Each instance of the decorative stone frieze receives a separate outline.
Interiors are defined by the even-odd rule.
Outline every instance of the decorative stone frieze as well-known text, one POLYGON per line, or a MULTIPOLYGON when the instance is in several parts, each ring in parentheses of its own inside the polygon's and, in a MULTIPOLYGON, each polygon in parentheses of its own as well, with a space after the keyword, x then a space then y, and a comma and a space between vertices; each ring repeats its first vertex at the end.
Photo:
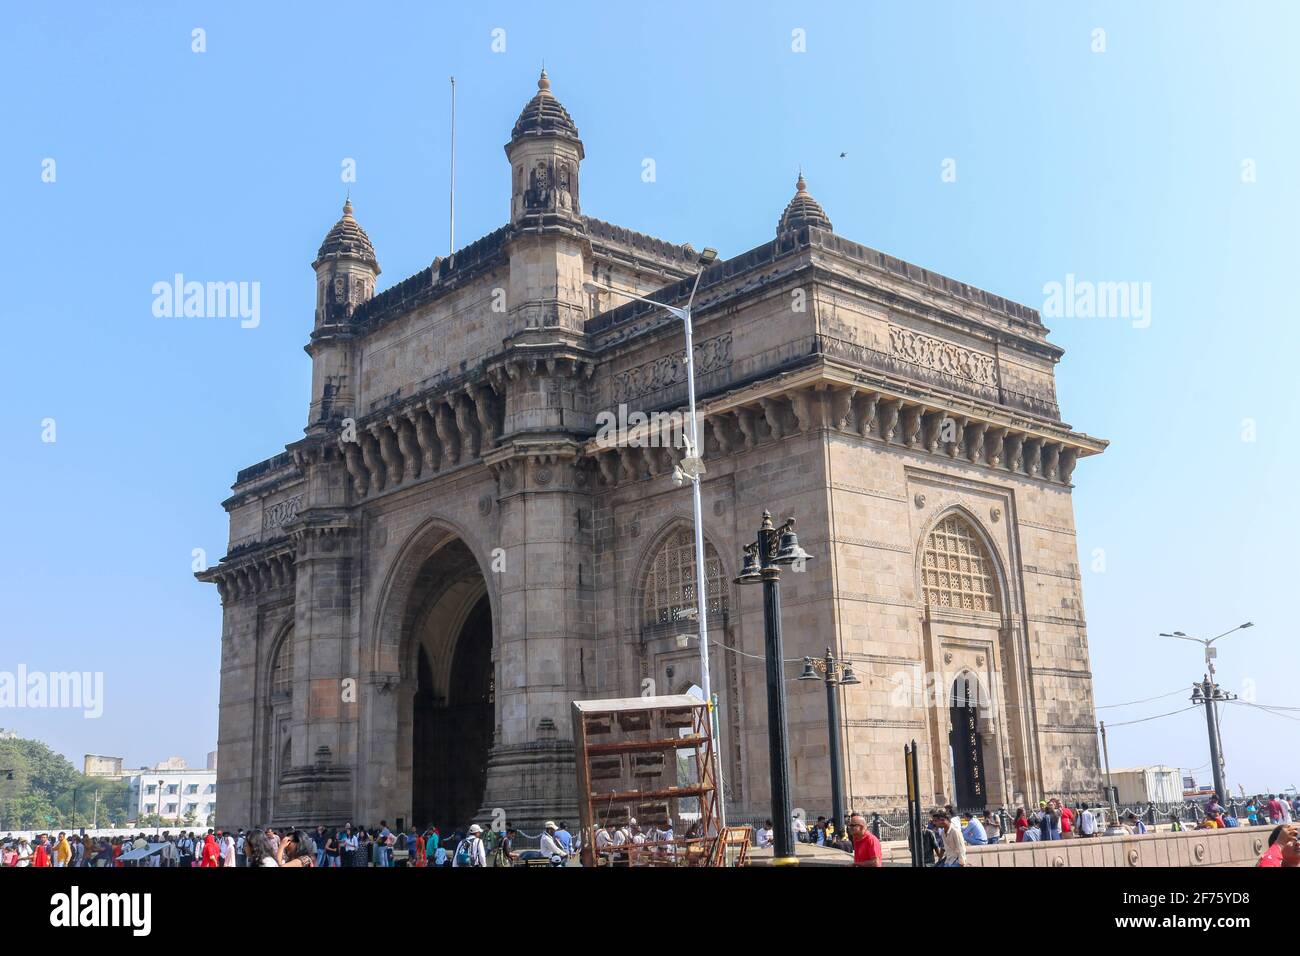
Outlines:
POLYGON ((977 384, 991 386, 997 386, 996 366, 993 356, 988 355, 891 324, 889 331, 891 353, 925 368, 966 379, 977 384))

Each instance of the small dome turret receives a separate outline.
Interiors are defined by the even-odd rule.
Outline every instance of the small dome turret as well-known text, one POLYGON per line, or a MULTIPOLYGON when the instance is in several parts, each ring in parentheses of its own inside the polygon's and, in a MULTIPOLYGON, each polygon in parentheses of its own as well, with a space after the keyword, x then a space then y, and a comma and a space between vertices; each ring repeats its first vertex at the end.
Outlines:
POLYGON ((570 139, 579 145, 579 159, 583 156, 577 128, 568 112, 551 91, 551 84, 546 71, 542 69, 538 82, 538 91, 522 110, 512 130, 511 139, 512 143, 523 137, 538 135, 552 135, 570 139))
POLYGON ((317 258, 313 265, 314 269, 327 259, 351 258, 370 265, 377 276, 380 272, 374 248, 367 234, 353 216, 353 208, 349 198, 345 201, 342 216, 327 234, 319 249, 317 258))
POLYGON ((806 226, 812 226, 833 232, 833 227, 823 208, 807 191, 807 185, 801 171, 796 184, 796 193, 785 209, 779 221, 777 229, 778 235, 791 230, 797 230, 806 226))

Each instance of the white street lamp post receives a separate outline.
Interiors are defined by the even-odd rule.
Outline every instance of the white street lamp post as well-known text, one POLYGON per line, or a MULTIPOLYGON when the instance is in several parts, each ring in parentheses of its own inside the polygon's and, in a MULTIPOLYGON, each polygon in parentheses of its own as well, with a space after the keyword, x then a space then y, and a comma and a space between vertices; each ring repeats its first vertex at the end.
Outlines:
MULTIPOLYGON (((687 368, 688 399, 690 423, 686 454, 674 471, 674 479, 679 485, 688 479, 692 486, 696 580, 696 609, 701 677, 701 688, 710 711, 711 722, 716 711, 711 687, 707 625, 707 589, 702 511, 701 483, 705 468, 703 463, 696 404, 692 312, 693 302, 703 271, 717 256, 716 250, 707 247, 699 258, 701 269, 697 272, 686 306, 680 307, 666 304, 596 282, 586 282, 583 288, 608 292, 662 308, 682 322, 685 334, 685 360, 687 368)), ((717 758, 717 723, 713 722, 715 742, 714 746, 716 790, 715 794, 720 820, 725 821, 720 773, 720 762, 717 758)))

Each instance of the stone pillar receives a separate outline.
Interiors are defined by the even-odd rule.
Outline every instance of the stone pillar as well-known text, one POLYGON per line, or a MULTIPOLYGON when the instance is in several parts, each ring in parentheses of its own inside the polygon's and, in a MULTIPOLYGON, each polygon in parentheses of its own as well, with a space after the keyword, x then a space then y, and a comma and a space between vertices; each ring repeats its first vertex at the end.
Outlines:
POLYGON ((488 763, 484 803, 479 816, 489 818, 495 808, 503 808, 509 821, 529 828, 556 817, 577 818, 576 779, 570 714, 572 701, 594 694, 593 635, 590 470, 579 464, 576 442, 555 441, 529 444, 513 441, 494 453, 490 462, 498 477, 503 567, 497 573, 500 618, 494 622, 499 729, 488 763))
POLYGON ((353 572, 357 539, 349 516, 342 510, 316 509, 301 513, 290 528, 296 547, 296 580, 294 630, 294 692, 290 767, 282 771, 274 824, 290 824, 313 820, 336 820, 350 815, 355 764, 354 736, 349 730, 356 722, 358 689, 343 682, 355 677, 353 629, 353 572))
POLYGON ((221 650, 219 708, 216 824, 220 827, 247 827, 257 819, 254 755, 256 751, 257 634, 258 610, 251 596, 242 599, 235 596, 233 586, 223 581, 219 583, 224 605, 221 650))

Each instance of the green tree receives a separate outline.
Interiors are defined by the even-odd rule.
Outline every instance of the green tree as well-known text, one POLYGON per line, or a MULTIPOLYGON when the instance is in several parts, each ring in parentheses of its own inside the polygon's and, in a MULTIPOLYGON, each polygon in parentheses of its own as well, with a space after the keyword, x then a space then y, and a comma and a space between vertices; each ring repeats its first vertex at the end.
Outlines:
POLYGON ((103 826, 125 821, 128 804, 128 781, 89 777, 78 772, 68 760, 39 741, 23 739, 0 740, 0 770, 9 771, 0 775, 0 831, 11 829, 32 829, 71 830, 82 826, 90 827, 95 820, 95 793, 99 793, 99 824, 103 826))

